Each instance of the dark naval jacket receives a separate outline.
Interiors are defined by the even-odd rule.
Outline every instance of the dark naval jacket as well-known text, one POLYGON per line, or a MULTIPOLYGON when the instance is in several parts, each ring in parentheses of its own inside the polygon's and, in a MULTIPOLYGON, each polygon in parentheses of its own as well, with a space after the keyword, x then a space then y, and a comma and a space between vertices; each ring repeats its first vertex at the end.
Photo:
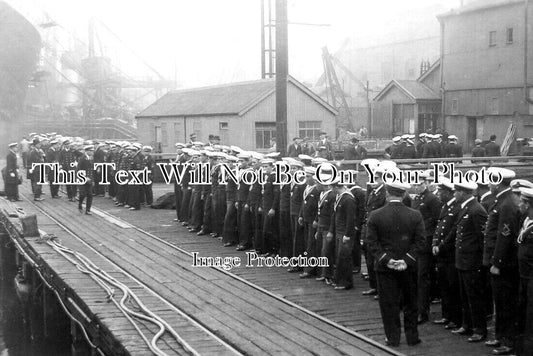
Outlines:
POLYGON ((487 214, 485 210, 477 200, 473 197, 460 204, 460 211, 457 220, 456 249, 455 247, 455 265, 458 270, 476 270, 482 267, 484 237, 483 233, 487 218, 487 214))
POLYGON ((519 202, 519 198, 509 188, 496 196, 496 201, 492 208, 488 213, 488 217, 485 232, 484 250, 483 257, 483 264, 487 266, 492 265, 498 268, 515 268, 518 266, 517 253, 517 239, 520 228, 521 213, 518 206, 519 202))
POLYGON ((424 224, 422 216, 420 212, 406 206, 400 201, 394 201, 390 202, 385 206, 370 213, 367 224, 367 241, 371 251, 375 257, 375 267, 376 271, 391 271, 386 265, 390 259, 398 260, 403 259, 411 270, 416 269, 417 258, 425 243, 424 234, 424 224))
POLYGON ((439 247, 439 252, 436 259, 441 262, 454 262, 455 254, 455 248, 456 226, 457 218, 460 210, 460 206, 453 197, 452 199, 443 205, 433 237, 432 247, 439 247))

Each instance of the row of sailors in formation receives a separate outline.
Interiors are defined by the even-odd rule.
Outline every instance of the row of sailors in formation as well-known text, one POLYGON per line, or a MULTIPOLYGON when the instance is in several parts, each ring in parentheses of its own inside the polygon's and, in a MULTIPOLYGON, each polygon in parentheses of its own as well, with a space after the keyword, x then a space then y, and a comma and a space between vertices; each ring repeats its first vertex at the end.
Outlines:
MULTIPOLYGON (((481 342, 487 338, 487 315, 496 314, 495 339, 485 342, 497 354, 507 354, 517 348, 522 355, 533 349, 533 251, 533 184, 524 180, 516 180, 514 172, 503 168, 493 168, 504 178, 500 184, 488 187, 465 181, 454 184, 444 179, 435 187, 429 173, 422 175, 423 182, 412 186, 395 182, 385 185, 380 176, 387 171, 395 169, 393 162, 370 160, 362 163, 373 165, 378 180, 366 190, 356 184, 341 184, 337 181, 325 187, 317 183, 315 166, 324 161, 306 156, 282 159, 291 166, 291 171, 304 170, 306 177, 306 184, 273 185, 272 165, 279 157, 279 153, 264 155, 254 152, 246 152, 235 146, 204 146, 196 142, 188 145, 177 144, 177 162, 210 162, 214 168, 211 174, 212 185, 195 185, 184 179, 175 189, 177 219, 193 233, 221 238, 225 246, 237 246, 238 250, 254 249, 258 254, 267 255, 325 257, 331 262, 323 269, 292 267, 288 272, 300 272, 300 278, 314 278, 333 286, 337 291, 353 288, 353 271, 360 270, 362 253, 366 260, 370 290, 362 292, 379 300, 388 344, 394 346, 400 343, 399 311, 403 309, 407 344, 414 345, 419 343, 417 324, 429 320, 429 305, 434 293, 440 292, 442 303, 442 319, 432 321, 459 335, 466 335, 469 342, 481 342), (228 182, 227 186, 219 184, 220 176, 219 161, 245 169, 262 169, 270 175, 264 185, 228 182), (396 296, 400 294, 404 296, 401 305, 396 296), (432 291, 432 285, 438 285, 439 292, 432 291)), ((101 149, 104 162, 117 162, 120 169, 140 169, 149 158, 150 148, 124 142, 108 142, 98 145, 72 145, 69 139, 52 141, 47 151, 48 161, 53 157, 66 169, 72 169, 72 161, 90 170, 88 163, 96 161, 96 152, 101 149)), ((46 159, 38 138, 34 138, 29 161, 33 162, 46 159)), ((80 198, 90 197, 98 172, 93 172, 95 179, 89 184, 90 190, 80 189, 80 198)), ((117 205, 130 203, 119 199, 111 184, 109 194, 117 198, 117 205)), ((126 195, 139 196, 138 192, 127 190, 126 195)), ((35 172, 30 172, 33 184, 35 172)))
MULTIPOLYGON (((78 192, 79 194, 78 209, 83 213, 83 203, 86 198, 85 214, 91 215, 91 208, 94 195, 103 196, 108 192, 108 196, 114 200, 118 206, 124 206, 132 210, 140 210, 142 204, 152 205, 153 199, 152 184, 136 185, 121 185, 116 182, 114 173, 118 170, 123 170, 127 171, 147 169, 153 171, 155 162, 151 154, 153 147, 125 141, 109 141, 101 142, 84 140, 80 138, 64 137, 54 133, 47 135, 41 135, 29 134, 32 139, 28 156, 23 163, 27 170, 27 177, 32 183, 32 190, 35 201, 42 201, 42 185, 38 184, 40 173, 40 168, 32 169, 33 163, 55 163, 66 172, 70 172, 84 170, 88 181, 82 185, 66 184, 67 197, 69 201, 74 201, 78 192), (110 185, 99 184, 102 180, 103 170, 100 168, 94 169, 94 163, 114 163, 116 168, 107 170, 110 185)), ((60 198, 58 184, 50 184, 50 193, 52 198, 60 198)), ((44 173, 50 183, 53 183, 55 178, 52 169, 44 173)), ((18 200, 18 188, 12 188, 17 190, 10 195, 12 200, 18 200)), ((18 172, 18 163, 11 163, 14 172, 18 172)), ((9 144, 11 150, 16 150, 17 143, 9 144)))
MULTIPOLYGON (((291 171, 304 170, 306 177, 305 184, 274 185, 273 164, 279 157, 278 152, 264 155, 254 152, 245 152, 234 146, 230 147, 231 154, 203 149, 198 150, 177 145, 177 162, 210 162, 214 167, 211 186, 200 186, 184 181, 179 185, 175 183, 177 220, 192 233, 221 238, 224 247, 235 246, 240 251, 251 249, 262 255, 325 257, 331 262, 323 269, 291 267, 288 272, 300 272, 300 278, 313 278, 331 285, 338 291, 353 288, 353 271, 360 270, 362 250, 367 261, 370 289, 362 293, 379 299, 388 344, 395 346, 400 342, 399 311, 404 310, 407 344, 414 345, 419 343, 417 324, 428 321, 433 285, 437 285, 442 299, 442 318, 433 321, 458 335, 466 335, 468 342, 481 342, 487 339, 487 316, 496 313, 496 331, 494 340, 487 341, 487 345, 495 347, 494 354, 505 354, 515 350, 518 335, 524 335, 524 342, 533 342, 533 318, 524 318, 526 312, 533 313, 533 290, 529 282, 533 275, 533 185, 527 180, 515 179, 515 172, 502 168, 489 168, 503 177, 501 184, 488 187, 465 181, 453 184, 445 178, 435 186, 429 172, 422 175, 423 182, 412 186, 395 182, 385 185, 381 177, 366 190, 356 184, 341 184, 337 182, 324 186, 318 183, 315 165, 323 161, 306 157, 281 159, 291 166, 291 171), (264 185, 228 182, 225 186, 220 184, 221 175, 217 163, 221 161, 245 169, 261 169, 270 175, 264 185), (396 297, 403 294, 402 304, 396 297)), ((368 160, 378 177, 389 170, 395 170, 395 162, 368 160)), ((350 171, 356 177, 358 171, 350 171)))
POLYGON ((450 135, 446 138, 448 142, 444 142, 442 134, 432 134, 422 133, 418 135, 418 140, 415 144, 415 135, 405 134, 401 136, 397 136, 393 138, 393 144, 385 149, 385 157, 392 159, 439 158, 444 158, 463 157, 463 151, 462 147, 458 142, 458 137, 454 135, 450 135))

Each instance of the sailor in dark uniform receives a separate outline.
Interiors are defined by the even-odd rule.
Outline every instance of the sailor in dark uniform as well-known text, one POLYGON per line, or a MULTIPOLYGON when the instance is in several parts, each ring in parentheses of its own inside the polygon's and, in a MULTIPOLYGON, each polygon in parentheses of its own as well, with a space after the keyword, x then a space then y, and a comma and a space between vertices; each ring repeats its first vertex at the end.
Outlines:
POLYGON ((397 136, 392 139, 393 143, 390 147, 389 145, 385 150, 386 156, 386 158, 394 160, 400 158, 400 145, 401 137, 397 136))
MULTIPOLYGON (((238 242, 238 199, 237 201, 238 193, 238 181, 233 180, 232 178, 228 176, 225 189, 226 193, 226 211, 224 221, 222 237, 223 246, 228 247, 236 245, 238 242)), ((229 154, 226 159, 226 163, 231 170, 236 172, 237 163, 239 159, 229 154)))
POLYGON ((4 181, 5 183, 5 191, 7 198, 11 201, 20 201, 19 195, 18 186, 21 180, 21 177, 19 171, 19 167, 17 161, 17 149, 18 143, 9 143, 9 151, 6 157, 6 168, 4 181))
POLYGON ((424 245, 424 224, 422 216, 419 211, 409 208, 402 203, 403 195, 409 188, 408 184, 397 182, 390 182, 386 187, 389 197, 389 201, 387 205, 370 213, 367 225, 367 239, 371 250, 375 258, 375 268, 378 275, 377 280, 378 284, 380 308, 388 346, 399 346, 401 333, 400 312, 403 308, 405 334, 408 346, 420 343, 417 327, 417 257, 424 245))
MULTIPOLYGON (((304 170, 306 174, 306 186, 303 195, 303 203, 301 207, 298 223, 303 226, 305 243, 305 249, 307 258, 316 257, 320 256, 320 250, 318 249, 315 237, 317 225, 316 220, 318 212, 318 202, 320 193, 319 188, 313 177, 316 173, 316 168, 312 167, 305 167, 304 170)), ((300 278, 307 278, 314 277, 318 272, 317 268, 307 267, 301 275, 300 273, 300 278)))
POLYGON ((261 163, 263 174, 267 176, 265 184, 262 186, 261 199, 261 205, 263 218, 262 225, 262 251, 269 255, 274 255, 279 253, 280 244, 279 243, 279 193, 280 195, 279 185, 275 184, 275 173, 273 170, 274 159, 270 158, 266 158, 261 161, 261 163))
POLYGON ((524 215, 523 216, 517 240, 518 246, 518 258, 520 278, 519 313, 518 333, 522 335, 521 355, 531 356, 533 348, 533 189, 529 188, 521 188, 520 208, 524 215))
POLYGON ((510 182, 515 176, 515 171, 503 168, 492 167, 487 171, 502 176, 502 180, 498 185, 490 184, 491 192, 495 195, 496 201, 488 213, 487 225, 485 229, 485 236, 483 264, 490 268, 492 288, 496 316, 495 331, 495 340, 488 346, 501 346, 494 350, 492 354, 507 354, 514 351, 515 346, 517 309, 519 288, 519 276, 516 241, 519 233, 521 216, 519 208, 519 198, 511 191, 510 182))
MULTIPOLYGON (((278 234, 280 241, 280 255, 283 257, 293 257, 292 238, 292 229, 290 209, 291 191, 291 184, 288 180, 285 182, 281 182, 280 188, 279 207, 279 234, 278 234)), ((290 168, 289 163, 291 159, 287 157, 282 158, 282 161, 290 168)), ((284 168, 286 166, 279 166, 284 168)))
MULTIPOLYGON (((50 143, 50 146, 46 152, 45 159, 46 163, 55 164, 59 164, 59 151, 58 146, 59 142, 57 139, 53 139, 50 143)), ((59 184, 54 184, 54 168, 47 168, 48 175, 47 173, 48 181, 50 186, 51 198, 60 198, 59 193, 58 195, 59 189, 59 184)))
MULTIPOLYGON (((98 167, 95 171, 94 191, 94 195, 104 197, 105 195, 106 186, 99 183, 102 180, 103 168, 98 167)), ((93 158, 94 163, 104 163, 107 153, 108 148, 107 143, 101 143, 96 147, 93 158)))
MULTIPOLYGON (((243 251, 249 249, 252 245, 252 217, 251 212, 247 203, 251 185, 247 184, 240 177, 236 177, 239 179, 237 189, 237 200, 238 204, 237 207, 239 243, 236 249, 238 251, 243 251)), ((248 170, 252 170, 250 163, 251 154, 248 152, 242 152, 237 155, 239 162, 239 169, 242 175, 248 170)))
MULTIPOLYGON (((75 171, 78 163, 76 155, 76 150, 73 143, 68 140, 67 139, 64 143, 65 148, 61 164, 63 169, 68 172, 71 171, 75 171)), ((66 187, 68 200, 72 202, 76 198, 78 187, 76 184, 67 184, 66 187)))
MULTIPOLYGON (((190 182, 188 187, 192 187, 189 208, 190 214, 188 222, 189 222, 188 227, 189 232, 194 233, 198 233, 201 229, 203 221, 203 211, 204 205, 202 193, 202 185, 194 182, 190 182)), ((192 158, 191 164, 205 163, 207 156, 201 155, 199 151, 191 150, 190 154, 192 158)), ((190 170, 195 172, 198 177, 200 170, 200 166, 196 165, 190 170)))
MULTIPOLYGON (((263 215, 264 213, 261 206, 262 194, 262 185, 258 180, 251 185, 246 204, 251 214, 251 228, 253 239, 254 248, 258 254, 266 254, 266 252, 261 250, 263 247, 261 242, 263 223, 263 215)), ((252 168, 257 175, 261 166, 261 161, 263 157, 256 152, 252 152, 252 168)))
POLYGON ((79 197, 78 208, 81 214, 83 211, 82 205, 86 197, 86 202, 85 215, 92 215, 91 209, 93 198, 94 174, 94 166, 92 157, 94 153, 94 145, 88 145, 84 147, 84 154, 80 159, 77 167, 78 171, 85 171, 86 183, 80 186, 79 191, 79 197))
MULTIPOLYGON (((386 190, 382 179, 382 175, 384 172, 383 167, 378 167, 374 168, 375 176, 375 180, 374 184, 368 184, 366 204, 365 225, 371 212, 382 207, 386 204, 386 190)), ((367 235, 366 230, 363 233, 365 258, 368 272, 369 283, 370 289, 361 293, 364 295, 377 295, 377 286, 376 275, 374 269, 374 254, 371 252, 366 240, 367 235)))
POLYGON ((355 240, 353 246, 352 254, 353 268, 354 273, 359 273, 361 268, 361 244, 363 224, 365 218, 366 210, 366 190, 359 186, 357 182, 358 171, 354 170, 348 170, 345 172, 353 177, 353 184, 348 185, 350 191, 354 197, 355 203, 355 240))
POLYGON ((353 245, 355 241, 355 201, 352 194, 345 185, 341 185, 338 181, 332 183, 332 188, 336 194, 336 199, 334 205, 334 211, 329 232, 327 238, 335 237, 335 241, 336 251, 334 281, 335 290, 347 290, 353 288, 353 270, 352 255, 353 245))
POLYGON ((436 257, 438 283, 440 290, 441 296, 442 318, 433 321, 434 324, 445 325, 445 329, 457 329, 462 322, 461 304, 459 288, 458 273, 455 267, 455 227, 460 207, 457 203, 454 197, 454 185, 445 177, 439 177, 438 194, 440 201, 444 203, 442 207, 437 225, 433 236, 432 247, 432 254, 436 257))
POLYGON ((467 340, 471 342, 479 342, 484 340, 487 335, 486 308, 483 302, 484 298, 484 271, 482 262, 483 258, 483 245, 484 237, 483 233, 488 215, 485 210, 472 194, 477 187, 477 183, 464 181, 455 183, 455 191, 454 196, 461 209, 457 219, 457 228, 455 258, 455 265, 459 272, 459 276, 463 314, 463 320, 462 327, 451 332, 458 335, 473 335, 467 340))
MULTIPOLYGON (((290 212, 291 218, 292 242, 292 252, 293 256, 303 255, 305 248, 305 240, 303 226, 298 223, 299 215, 302 203, 303 203, 303 195, 305 188, 305 184, 299 184, 296 182, 292 181, 291 184, 290 212)), ((291 161, 291 171, 293 174, 298 170, 303 170, 304 166, 302 162, 295 160, 291 161)), ((287 270, 292 273, 301 271, 302 267, 292 267, 287 270)))
MULTIPOLYGON (((176 179, 173 182, 174 187, 175 201, 176 217, 173 221, 181 222, 185 221, 181 217, 181 212, 185 187, 184 186, 183 182, 178 183, 176 179)), ((183 151, 184 145, 181 143, 175 143, 176 153, 176 158, 173 163, 179 164, 180 169, 186 170, 185 162, 186 164, 188 157, 183 151)))
MULTIPOLYGON (((321 249, 320 257, 326 257, 328 260, 328 266, 322 268, 321 275, 315 279, 319 281, 324 281, 330 286, 333 282, 335 259, 335 239, 333 234, 328 234, 334 211, 334 205, 336 198, 336 194, 330 185, 321 185, 321 190, 318 202, 316 240, 321 249)), ((314 179, 318 182, 322 180, 325 184, 333 178, 332 171, 321 171, 320 179, 315 175, 314 179)))
POLYGON ((41 145, 39 138, 37 137, 33 139, 28 160, 29 171, 32 187, 32 191, 34 195, 34 201, 41 201, 45 199, 41 198, 42 190, 42 185, 38 184, 40 173, 42 167, 38 166, 32 167, 33 163, 39 164, 44 162, 44 157, 42 150, 40 149, 41 145))
POLYGON ((413 184, 412 190, 417 194, 412 203, 412 208, 421 212, 424 222, 424 233, 425 241, 424 248, 419 252, 418 261, 418 308, 419 310, 418 323, 423 323, 429 320, 429 314, 431 295, 430 296, 431 282, 431 277, 434 277, 435 261, 431 252, 432 240, 441 210, 442 205, 438 198, 429 190, 432 179, 427 171, 419 175, 420 179, 420 184, 413 184))

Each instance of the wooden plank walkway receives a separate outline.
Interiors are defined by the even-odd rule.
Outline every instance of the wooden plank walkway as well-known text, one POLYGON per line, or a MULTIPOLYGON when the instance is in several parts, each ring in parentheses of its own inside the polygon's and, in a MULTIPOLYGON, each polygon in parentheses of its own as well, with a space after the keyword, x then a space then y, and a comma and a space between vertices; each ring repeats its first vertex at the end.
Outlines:
MULTIPOLYGON (((102 350, 111 354, 126 354, 139 355, 152 353, 131 323, 114 303, 109 302, 107 294, 91 277, 83 273, 64 257, 54 250, 39 237, 18 238, 27 254, 42 267, 42 273, 59 291, 64 302, 71 298, 93 322, 87 322, 85 327, 94 340, 102 340, 102 350)), ((16 205, 23 208, 26 214, 38 214, 39 230, 58 236, 63 246, 82 253, 95 264, 132 290, 149 309, 167 322, 194 350, 203 355, 235 355, 232 351, 189 319, 177 313, 173 307, 132 278, 120 270, 108 260, 71 235, 64 229, 29 203, 21 202, 16 205)), ((167 354, 185 355, 190 354, 172 337, 166 333, 157 344, 167 354)), ((149 341, 157 331, 155 325, 135 319, 149 341)), ((22 230, 17 218, 9 218, 14 229, 22 230)), ((6 200, 0 198, 0 211, 10 205, 6 200)), ((121 295, 117 290, 115 300, 120 299, 121 295)), ((4 213, 2 215, 3 222, 6 222, 4 213)), ((76 309, 70 308, 74 314, 76 309)))
MULTIPOLYGON (((362 296, 361 292, 368 289, 368 283, 356 276, 354 289, 347 291, 335 291, 321 282, 317 282, 312 279, 299 279, 297 275, 287 273, 283 268, 255 268, 237 267, 231 272, 271 292, 353 330, 382 343, 385 339, 378 302, 371 297, 362 296)), ((111 200, 106 198, 95 198, 95 206, 176 246, 190 252, 198 252, 203 256, 238 256, 244 260, 245 253, 236 251, 233 247, 226 248, 216 239, 206 236, 198 236, 191 234, 179 224, 173 222, 175 211, 144 208, 139 211, 129 211, 115 206, 111 200)), ((454 335, 440 326, 427 323, 418 327, 423 343, 415 347, 408 347, 404 340, 397 350, 408 355, 477 355, 490 354, 491 349, 481 344, 468 344, 465 338, 454 335)), ((440 304, 431 305, 431 320, 440 318, 440 304)), ((155 195, 158 196, 171 190, 169 186, 157 185, 155 195)), ((493 332, 494 324, 489 322, 489 333, 493 332)))
MULTIPOLYGON (((188 314, 201 324, 243 353, 253 355, 271 354, 316 355, 384 355, 392 354, 387 348, 376 346, 344 330, 302 311, 213 268, 196 268, 191 266, 190 255, 172 248, 138 230, 126 227, 110 219, 98 215, 88 216, 79 214, 76 204, 63 200, 47 199, 35 205, 61 223, 61 228, 69 230, 104 257, 126 271, 141 283, 156 291, 160 296, 188 314)), ((23 209, 33 209, 26 203, 22 203, 23 209)), ((63 243, 69 244, 76 239, 72 237, 63 243)), ((23 188, 23 193, 27 196, 27 188, 23 188)))

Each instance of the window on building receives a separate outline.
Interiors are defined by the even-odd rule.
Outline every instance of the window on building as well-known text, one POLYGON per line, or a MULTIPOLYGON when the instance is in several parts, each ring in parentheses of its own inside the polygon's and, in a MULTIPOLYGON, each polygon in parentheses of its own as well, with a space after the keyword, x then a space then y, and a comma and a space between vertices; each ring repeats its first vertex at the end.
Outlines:
POLYGON ((506 33, 506 43, 508 44, 512 44, 514 39, 513 36, 513 28, 507 28, 506 33))
POLYGON ((499 114, 499 101, 497 97, 495 97, 491 99, 490 104, 490 110, 491 114, 499 114))
POLYGON ((276 122, 256 122, 255 124, 256 144, 256 148, 261 149, 266 149, 270 148, 270 142, 271 138, 276 137, 276 122))
POLYGON ((452 99, 451 104, 451 114, 455 114, 454 115, 458 114, 458 99, 452 99))
POLYGON ((489 46, 491 47, 496 46, 496 36, 497 32, 495 31, 490 31, 489 34, 489 46))
POLYGON ((299 121, 298 126, 299 124, 299 131, 298 137, 303 138, 307 137, 311 140, 319 140, 320 133, 322 130, 322 122, 320 121, 299 121))
POLYGON ((219 134, 221 142, 221 144, 224 144, 229 142, 229 126, 228 122, 219 122, 219 134))

